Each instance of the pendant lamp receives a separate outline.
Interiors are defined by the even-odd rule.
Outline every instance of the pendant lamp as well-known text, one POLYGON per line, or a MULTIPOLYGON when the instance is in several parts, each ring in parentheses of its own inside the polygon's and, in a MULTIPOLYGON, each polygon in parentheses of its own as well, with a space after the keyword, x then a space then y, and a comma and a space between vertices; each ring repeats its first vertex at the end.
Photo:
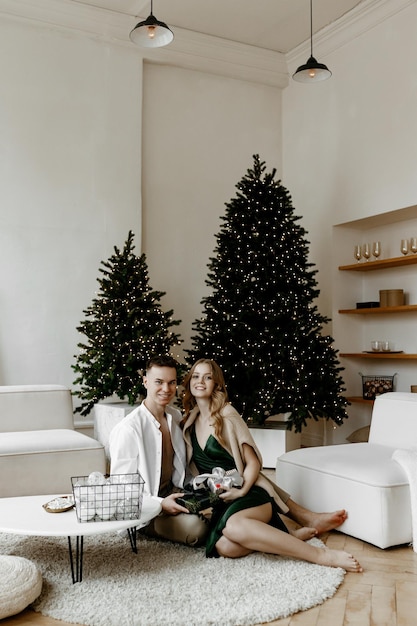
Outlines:
POLYGON ((132 42, 140 46, 151 48, 162 47, 171 43, 174 37, 173 33, 167 25, 167 24, 156 19, 153 14, 153 0, 151 0, 151 12, 147 19, 137 24, 133 30, 131 31, 129 36, 132 42))
POLYGON ((326 65, 317 62, 313 55, 313 36, 312 13, 312 0, 310 0, 310 38, 311 52, 310 57, 304 65, 299 66, 293 76, 293 80, 300 82, 318 82, 330 78, 332 74, 326 65))

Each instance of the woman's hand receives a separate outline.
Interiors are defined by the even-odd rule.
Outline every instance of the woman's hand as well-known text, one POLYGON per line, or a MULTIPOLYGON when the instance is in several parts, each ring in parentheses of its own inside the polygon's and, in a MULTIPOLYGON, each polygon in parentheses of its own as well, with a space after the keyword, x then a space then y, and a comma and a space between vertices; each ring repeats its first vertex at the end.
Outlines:
POLYGON ((176 515, 179 513, 189 513, 188 509, 176 502, 177 498, 182 497, 185 493, 175 493, 171 494, 162 500, 161 504, 162 508, 162 512, 169 515, 176 515))
POLYGON ((223 493, 219 494, 219 498, 226 502, 231 502, 239 498, 244 494, 241 493, 241 489, 234 487, 230 487, 232 488, 225 488, 225 490, 223 493))

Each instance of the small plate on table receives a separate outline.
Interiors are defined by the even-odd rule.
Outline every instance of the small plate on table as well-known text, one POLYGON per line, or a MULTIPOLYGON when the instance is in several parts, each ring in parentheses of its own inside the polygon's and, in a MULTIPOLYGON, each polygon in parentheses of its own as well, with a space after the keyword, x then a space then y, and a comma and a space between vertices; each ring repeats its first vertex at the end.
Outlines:
POLYGON ((73 496, 61 496, 57 497, 42 505, 45 510, 49 513, 61 513, 72 509, 75 505, 74 501, 73 496))

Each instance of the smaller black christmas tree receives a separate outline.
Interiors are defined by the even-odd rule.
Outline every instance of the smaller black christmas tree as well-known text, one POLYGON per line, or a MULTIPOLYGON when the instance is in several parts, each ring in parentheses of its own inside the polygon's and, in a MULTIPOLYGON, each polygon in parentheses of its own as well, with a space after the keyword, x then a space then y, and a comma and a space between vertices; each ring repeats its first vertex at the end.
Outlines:
POLYGON ((314 302, 319 293, 314 270, 308 260, 308 243, 305 238, 306 231, 297 223, 300 218, 295 216, 289 192, 275 178, 276 171, 265 173, 266 165, 255 154, 254 165, 237 185, 238 193, 228 204, 220 232, 217 236, 216 256, 210 259, 207 283, 212 293, 201 301, 204 306, 203 317, 192 324, 197 333, 192 339, 192 349, 187 351, 187 363, 191 364, 198 358, 213 358, 224 371, 230 399, 245 420, 260 424, 272 414, 291 412, 287 427, 300 431, 308 418, 327 418, 340 425, 347 416, 341 368, 330 336, 323 334, 323 325, 330 320, 319 313, 314 302))
POLYGON ((140 396, 145 394, 141 373, 150 357, 157 354, 171 354, 172 347, 181 343, 179 336, 168 329, 172 326, 179 325, 180 321, 172 319, 173 309, 163 313, 159 300, 166 292, 151 290, 145 253, 139 257, 134 254, 133 234, 130 230, 122 252, 115 245, 114 253, 106 262, 102 261, 99 270, 104 277, 98 279, 100 289, 89 308, 83 311, 87 318, 76 329, 87 337, 87 341, 77 344, 81 351, 76 357, 76 365, 71 367, 79 375, 73 383, 81 388, 73 393, 84 401, 74 410, 86 416, 99 400, 115 395, 121 399, 128 399, 129 404, 134 404, 140 396))

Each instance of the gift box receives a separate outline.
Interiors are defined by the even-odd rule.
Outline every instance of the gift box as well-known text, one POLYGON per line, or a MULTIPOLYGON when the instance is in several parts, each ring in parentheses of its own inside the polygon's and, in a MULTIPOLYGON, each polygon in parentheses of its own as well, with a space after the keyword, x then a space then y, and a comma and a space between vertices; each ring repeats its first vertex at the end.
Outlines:
POLYGON ((191 513, 197 513, 212 507, 223 501, 219 496, 224 490, 234 487, 240 488, 243 483, 243 478, 239 474, 236 469, 226 471, 220 467, 214 467, 211 473, 200 474, 194 478, 192 484, 188 486, 191 489, 185 491, 184 496, 177 499, 177 502, 188 509, 191 513))
POLYGON ((214 506, 221 501, 218 495, 207 489, 203 489, 199 491, 185 492, 182 497, 177 498, 177 502, 189 510, 190 513, 198 513, 214 506))

